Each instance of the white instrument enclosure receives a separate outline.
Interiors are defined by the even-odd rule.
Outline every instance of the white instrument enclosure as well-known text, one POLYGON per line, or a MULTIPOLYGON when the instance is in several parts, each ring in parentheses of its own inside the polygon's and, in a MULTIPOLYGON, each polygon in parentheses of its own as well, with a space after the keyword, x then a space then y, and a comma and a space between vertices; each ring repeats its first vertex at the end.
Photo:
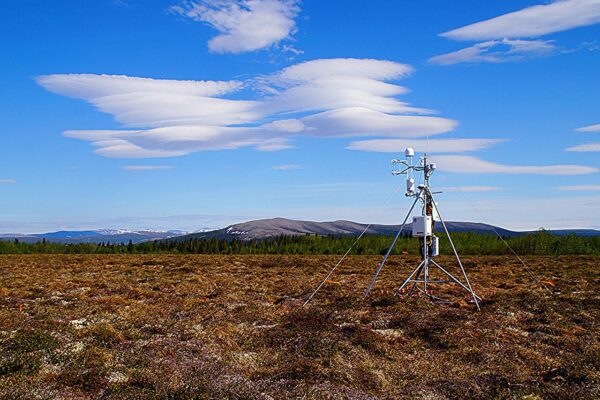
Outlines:
POLYGON ((414 216, 412 224, 412 233, 413 237, 428 237, 432 235, 432 216, 414 216))

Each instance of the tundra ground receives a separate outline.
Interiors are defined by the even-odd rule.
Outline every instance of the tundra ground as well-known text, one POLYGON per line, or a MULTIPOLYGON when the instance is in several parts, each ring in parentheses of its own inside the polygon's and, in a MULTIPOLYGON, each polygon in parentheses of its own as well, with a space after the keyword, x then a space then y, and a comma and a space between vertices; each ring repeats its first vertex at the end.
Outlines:
MULTIPOLYGON (((307 308, 301 304, 340 256, 16 255, 0 255, 0 399, 193 399, 274 399, 295 398, 318 399, 462 399, 466 398, 583 399, 600 398, 600 258, 588 257, 526 257, 527 270, 511 257, 465 257, 464 262, 475 290, 483 299, 480 313, 467 300, 465 293, 448 286, 438 286, 434 292, 458 299, 454 305, 434 305, 418 297, 394 298, 393 291, 418 260, 410 256, 392 258, 366 301, 361 296, 381 258, 376 256, 350 256, 307 308), (548 291, 535 281, 540 278, 547 282, 548 291)), ((452 267, 452 258, 440 257, 440 262, 452 267)))

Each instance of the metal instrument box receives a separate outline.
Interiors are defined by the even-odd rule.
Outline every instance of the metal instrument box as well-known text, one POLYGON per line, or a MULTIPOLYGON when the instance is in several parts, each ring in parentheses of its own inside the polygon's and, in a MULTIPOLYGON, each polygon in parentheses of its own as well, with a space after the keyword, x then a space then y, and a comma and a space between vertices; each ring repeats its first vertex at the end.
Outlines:
POLYGON ((413 237, 427 237, 432 235, 432 216, 414 216, 412 224, 412 233, 413 237))
POLYGON ((431 239, 430 255, 431 257, 435 257, 439 255, 439 238, 436 236, 432 236, 431 239))

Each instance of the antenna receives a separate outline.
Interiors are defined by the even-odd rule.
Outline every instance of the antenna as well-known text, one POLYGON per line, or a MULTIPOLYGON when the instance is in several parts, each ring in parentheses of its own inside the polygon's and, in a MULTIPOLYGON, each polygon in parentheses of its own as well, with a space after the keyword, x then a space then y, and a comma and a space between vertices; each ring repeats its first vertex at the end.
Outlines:
POLYGON ((420 202, 422 206, 421 215, 412 217, 412 236, 418 238, 420 246, 421 261, 418 265, 406 278, 394 294, 410 296, 416 291, 433 301, 449 302, 449 301, 433 295, 430 285, 440 283, 454 283, 469 293, 479 311, 481 298, 475 294, 443 218, 433 195, 442 192, 432 192, 430 188, 430 178, 437 168, 436 163, 429 163, 427 152, 419 157, 419 164, 413 165, 414 150, 410 147, 405 150, 405 160, 395 159, 391 161, 394 168, 391 173, 395 176, 400 175, 406 175, 406 197, 415 198, 402 224, 365 293, 365 298, 369 294, 377 278, 393 249, 416 205, 420 202), (435 215, 439 218, 461 271, 464 282, 457 278, 434 259, 439 255, 439 238, 434 233, 435 215), (414 173, 422 173, 423 183, 415 189, 414 173))

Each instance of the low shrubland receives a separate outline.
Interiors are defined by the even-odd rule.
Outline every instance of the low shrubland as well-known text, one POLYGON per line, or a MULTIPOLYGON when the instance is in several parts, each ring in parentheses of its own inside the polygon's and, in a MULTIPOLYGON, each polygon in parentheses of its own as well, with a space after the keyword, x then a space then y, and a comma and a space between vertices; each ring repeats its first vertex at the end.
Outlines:
MULTIPOLYGON (((392 257, 368 299, 361 297, 381 256, 350 256, 306 308, 301 304, 340 257, 336 256, 174 255, 0 255, 0 399, 269 399, 292 398, 323 399, 481 399, 588 399, 600 397, 600 310, 598 258, 586 256, 525 257, 526 268, 509 256, 465 256, 464 263, 477 293, 484 299, 479 313, 462 290, 443 284, 434 288, 435 294, 455 300, 451 305, 435 305, 420 297, 394 298, 393 291, 418 259, 412 255, 392 257)), ((450 268, 456 268, 451 257, 443 256, 437 260, 450 268)))

